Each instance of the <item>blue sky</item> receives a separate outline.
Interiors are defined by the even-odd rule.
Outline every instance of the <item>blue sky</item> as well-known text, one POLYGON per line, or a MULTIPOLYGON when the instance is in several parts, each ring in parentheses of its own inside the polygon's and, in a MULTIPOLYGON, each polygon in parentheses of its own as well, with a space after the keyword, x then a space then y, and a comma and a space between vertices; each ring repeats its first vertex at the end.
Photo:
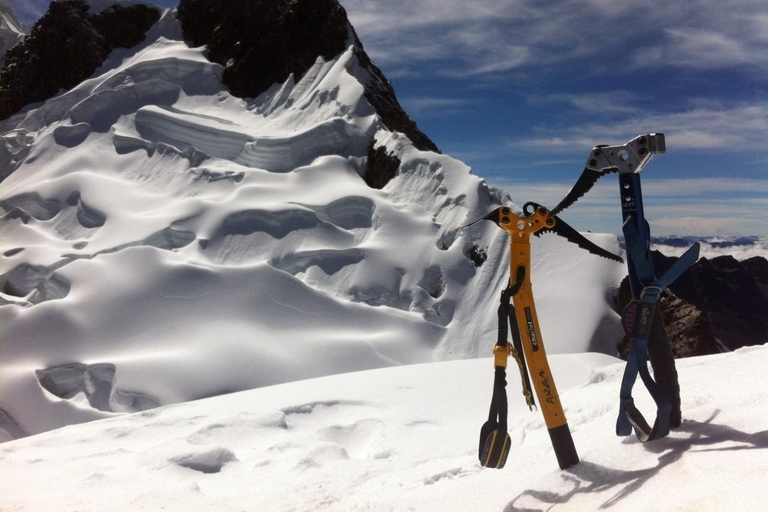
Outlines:
MULTIPOLYGON (((731 0, 727 2, 648 0, 566 0, 547 2, 524 0, 341 0, 367 51, 392 82, 405 109, 445 153, 464 161, 491 184, 506 189, 519 205, 530 200, 553 206, 577 179, 594 144, 620 144, 641 133, 662 132, 667 136, 667 154, 655 157, 643 172, 646 212, 654 234, 768 235, 768 3, 764 0, 731 0)), ((617 176, 610 175, 562 216, 578 229, 620 233, 617 176)), ((46 0, 11 0, 27 23, 46 7, 46 0)), ((177 3, 167 0, 156 3, 167 6, 177 3)))

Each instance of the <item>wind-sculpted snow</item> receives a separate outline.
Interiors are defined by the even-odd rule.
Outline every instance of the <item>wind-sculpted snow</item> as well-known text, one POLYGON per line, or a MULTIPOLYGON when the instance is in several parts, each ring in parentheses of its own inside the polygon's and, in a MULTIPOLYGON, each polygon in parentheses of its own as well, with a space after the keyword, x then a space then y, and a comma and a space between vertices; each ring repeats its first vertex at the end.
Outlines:
MULTIPOLYGON (((334 373, 486 354, 494 340, 497 297, 507 280, 507 238, 489 222, 461 229, 500 204, 504 194, 491 190, 463 164, 445 155, 418 151, 404 135, 387 130, 365 97, 363 69, 353 46, 330 61, 319 58, 303 77, 292 76, 254 99, 235 98, 220 84, 221 66, 206 61, 204 50, 167 38, 174 30, 167 11, 146 42, 132 50, 117 50, 93 76, 76 87, 4 122, 0 151, 0 239, 0 409, 9 419, 0 436, 14 437, 138 409, 334 373), (394 178, 378 191, 366 185, 366 154, 371 141, 402 162, 394 178), (94 398, 87 376, 95 364, 98 371, 109 399, 94 398), (77 373, 77 385, 64 389, 58 376, 77 373)), ((533 279, 541 296, 541 318, 546 346, 552 352, 612 350, 620 328, 605 291, 619 282, 623 268, 544 238, 535 241, 533 279)), ((236 461, 220 450, 174 458, 177 467, 205 472, 225 471, 236 461)), ((327 437, 342 440, 370 430, 367 423, 347 430, 330 429, 327 437)), ((342 451, 308 454, 306 467, 342 451)), ((613 250, 618 246, 612 237, 593 237, 613 250)), ((342 448, 352 458, 359 450, 342 442, 342 448)))
POLYGON ((321 250, 301 252, 297 252, 283 257, 279 257, 269 262, 274 267, 294 275, 305 272, 311 267, 316 266, 328 275, 332 275, 341 270, 343 267, 361 262, 364 258, 365 254, 362 250, 355 248, 344 250, 321 250))
POLYGON ((60 212, 61 208, 56 201, 42 199, 40 195, 34 192, 20 194, 9 198, 0 202, 0 207, 4 209, 7 216, 26 218, 34 218, 38 220, 49 220, 53 218, 60 212))
MULTIPOLYGON (((70 282, 47 267, 22 264, 5 274, 0 275, 0 289, 4 295, 23 299, 30 304, 37 304, 44 301, 64 298, 70 292, 70 282)), ((0 295, 0 304, 9 303, 0 295)))
POLYGON ((375 203, 369 198, 362 196, 350 196, 332 202, 326 205, 313 206, 309 205, 304 205, 314 211, 322 219, 344 229, 351 230, 357 228, 371 228, 372 226, 375 209, 375 203))
POLYGON ((57 144, 69 148, 73 148, 83 143, 93 129, 86 121, 69 126, 59 126, 54 131, 54 138, 57 144))
POLYGON ((77 363, 73 363, 35 371, 35 373, 43 388, 57 397, 65 399, 71 399, 81 394, 84 395, 90 406, 100 411, 119 412, 135 412, 154 408, 159 405, 156 399, 150 396, 139 393, 133 393, 122 390, 116 388, 116 368, 114 364, 104 363, 88 365, 77 363))
POLYGON ((254 140, 245 144, 242 152, 235 160, 246 165, 276 171, 286 171, 302 165, 310 164, 316 157, 326 154, 338 154, 346 156, 361 156, 372 134, 359 133, 345 120, 337 118, 326 123, 320 124, 307 131, 288 137, 258 137, 254 140))

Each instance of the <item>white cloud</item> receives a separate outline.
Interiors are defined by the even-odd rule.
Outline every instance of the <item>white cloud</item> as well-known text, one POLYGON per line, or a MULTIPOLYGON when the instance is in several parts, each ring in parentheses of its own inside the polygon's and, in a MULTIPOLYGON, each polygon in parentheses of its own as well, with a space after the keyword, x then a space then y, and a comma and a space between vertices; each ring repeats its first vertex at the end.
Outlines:
POLYGON ((638 93, 621 90, 617 91, 611 91, 577 94, 553 94, 546 96, 531 96, 526 99, 531 105, 566 105, 590 113, 595 112, 613 114, 634 114, 642 112, 643 102, 649 101, 648 97, 638 93))
MULTIPOLYGON (((711 259, 720 256, 729 255, 740 261, 755 257, 759 257, 768 258, 768 240, 762 239, 750 245, 741 245, 725 247, 719 246, 715 246, 706 242, 700 242, 700 257, 711 259)), ((652 248, 660 251, 667 256, 681 256, 687 249, 687 247, 679 247, 660 244, 654 244, 652 248)))
MULTIPOLYGON (((765 213, 768 209, 768 180, 746 179, 737 180, 706 178, 664 179, 647 180, 643 182, 643 191, 646 214, 654 236, 669 235, 733 236, 754 235, 765 236, 768 232, 765 213)), ((562 217, 577 229, 619 234, 621 230, 621 217, 616 176, 610 175, 600 180, 591 191, 563 213, 562 217)), ((487 180, 490 185, 498 187, 508 192, 519 207, 530 200, 552 208, 567 194, 577 177, 572 181, 525 182, 501 178, 487 180)))
POLYGON ((41 16, 46 12, 50 3, 50 0, 10 0, 12 6, 19 16, 20 20, 25 24, 32 24, 41 16))
POLYGON ((657 233, 666 234, 701 236, 719 235, 726 236, 734 236, 743 233, 743 223, 740 218, 723 217, 684 216, 686 217, 658 217, 654 219, 652 227, 656 228, 657 233))
POLYGON ((578 60, 579 72, 585 75, 624 71, 639 67, 677 67, 697 69, 730 68, 737 66, 761 66, 768 62, 766 43, 768 4, 763 0, 735 0, 727 2, 648 0, 567 0, 556 2, 541 2, 533 0, 392 0, 383 3, 370 0, 344 0, 344 4, 354 25, 375 60, 403 64, 434 61, 447 73, 460 76, 499 72, 526 66, 533 67, 571 64, 578 60))
POLYGON ((740 193, 766 193, 766 206, 768 206, 768 180, 751 179, 711 178, 693 178, 691 179, 656 179, 643 184, 643 194, 659 197, 671 197, 709 195, 707 196, 740 193))
POLYGON ((633 116, 628 119, 611 124, 588 124, 571 127, 558 132, 565 134, 558 137, 534 137, 512 142, 512 146, 525 146, 535 148, 549 148, 553 150, 575 151, 593 147, 596 143, 621 144, 641 133, 664 132, 668 149, 713 149, 724 148, 737 151, 748 150, 765 150, 768 145, 768 104, 760 103, 729 108, 695 108, 685 111, 669 113, 651 113, 633 116))
POLYGON ((762 65, 768 62, 768 56, 765 52, 765 44, 760 39, 742 31, 728 33, 693 27, 684 28, 666 28, 662 39, 658 44, 638 50, 634 56, 634 64, 639 68, 650 67, 669 66, 698 69, 720 69, 743 65, 762 65))
POLYGON ((440 115, 451 114, 455 114, 476 103, 476 101, 471 99, 461 98, 431 97, 404 97, 400 101, 409 113, 423 117, 437 110, 440 115))

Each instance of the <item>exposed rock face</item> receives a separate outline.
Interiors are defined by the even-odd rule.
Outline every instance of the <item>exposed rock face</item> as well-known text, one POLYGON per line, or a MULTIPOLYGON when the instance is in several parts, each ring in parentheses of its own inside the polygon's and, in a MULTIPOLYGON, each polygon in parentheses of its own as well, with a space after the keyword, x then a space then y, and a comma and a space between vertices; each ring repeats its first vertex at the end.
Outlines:
MULTIPOLYGON (((713 334, 730 349, 765 343, 768 338, 768 259, 756 257, 740 262, 729 255, 710 259, 702 258, 675 282, 670 288, 676 295, 694 305, 707 314, 713 334)), ((654 262, 658 273, 662 273, 676 260, 654 251, 654 262)))
POLYGON ((365 87, 365 96, 388 128, 405 134, 420 149, 438 152, 438 148, 416 125, 402 109, 389 82, 368 57, 348 20, 346 12, 337 0, 232 0, 225 2, 209 0, 180 0, 178 14, 185 37, 196 46, 207 45, 209 59, 224 66, 223 81, 232 94, 241 97, 257 97, 275 83, 283 83, 292 73, 297 80, 315 63, 318 56, 330 60, 354 43, 359 61, 372 77, 365 87))
POLYGON ((398 102, 393 87, 380 70, 371 60, 365 52, 361 43, 352 29, 356 45, 356 54, 360 63, 370 74, 372 78, 365 86, 365 96, 374 108, 386 126, 391 130, 400 132, 405 134, 417 148, 426 151, 440 152, 435 143, 419 130, 415 122, 407 115, 398 102))
POLYGON ((668 341, 676 358, 689 357, 699 355, 715 354, 721 352, 719 344, 712 333, 706 313, 701 311, 693 305, 677 297, 664 297, 660 300, 668 341))
POLYGON ((178 17, 182 23, 184 35, 196 45, 207 45, 209 60, 225 65, 223 80, 233 94, 242 97, 255 97, 276 82, 283 82, 292 72, 297 80, 321 56, 328 60, 344 50, 347 37, 346 14, 339 4, 333 0, 291 1, 232 0, 225 2, 206 0, 184 0, 179 3, 178 17))
POLYGON ((374 149, 374 140, 372 139, 367 152, 367 162, 366 173, 364 178, 366 182, 371 188, 382 189, 396 174, 401 163, 400 159, 393 155, 388 153, 385 147, 381 146, 374 149))
POLYGON ((0 408, 0 443, 22 438, 28 435, 9 414, 0 408))
MULTIPOLYGON (((662 298, 662 304, 667 335, 676 357, 682 357, 715 353, 720 350, 718 340, 729 349, 764 343, 768 338, 768 262, 765 258, 757 257, 740 262, 730 256, 722 256, 710 260, 702 258, 683 274, 669 289, 679 298, 662 298)), ((672 265, 676 258, 665 256, 656 250, 652 254, 657 274, 661 274, 672 265)), ((619 292, 618 305, 620 310, 631 300, 628 282, 625 277, 619 292)), ((625 337, 620 347, 624 347, 628 341, 625 337)), ((626 349, 619 348, 624 358, 626 349)))
POLYGON ((479 267, 483 265, 488 258, 487 253, 485 250, 474 244, 467 253, 467 257, 472 261, 475 267, 479 267))
POLYGON ((81 0, 65 0, 51 3, 49 10, 34 26, 31 31, 22 41, 7 52, 5 64, 0 74, 0 119, 6 119, 27 105, 49 99, 63 89, 70 89, 89 77, 104 61, 111 51, 119 47, 131 47, 141 42, 147 31, 160 17, 160 10, 143 5, 134 5, 127 7, 116 5, 97 14, 90 14, 88 5, 81 0))
MULTIPOLYGON (((713 335, 706 314, 688 302, 677 297, 671 297, 664 295, 659 302, 662 312, 667 338, 675 358, 679 358, 719 353, 721 348, 713 335)), ((631 294, 628 280, 625 278, 621 285, 618 302, 619 309, 623 311, 631 299, 631 294)), ((627 359, 630 347, 630 338, 625 335, 619 344, 619 356, 623 359, 627 359)))

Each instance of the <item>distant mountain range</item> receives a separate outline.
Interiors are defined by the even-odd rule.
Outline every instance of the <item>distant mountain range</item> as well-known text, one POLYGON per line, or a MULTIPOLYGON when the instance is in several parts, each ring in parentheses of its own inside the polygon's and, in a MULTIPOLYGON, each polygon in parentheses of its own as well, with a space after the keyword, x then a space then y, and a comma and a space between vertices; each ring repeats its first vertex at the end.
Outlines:
POLYGON ((759 244, 765 240, 757 236, 747 236, 728 238, 713 236, 702 237, 686 236, 667 236, 665 237, 651 237, 652 244, 679 247, 688 247, 695 242, 703 242, 717 248, 721 248, 745 246, 751 246, 759 244))
POLYGON ((712 236, 669 236, 665 237, 651 237, 652 248, 658 250, 668 256, 679 256, 695 242, 699 242, 701 246, 700 257, 711 259, 723 256, 731 256, 737 260, 742 261, 755 257, 768 257, 768 238, 757 236, 738 236, 734 237, 712 236))

